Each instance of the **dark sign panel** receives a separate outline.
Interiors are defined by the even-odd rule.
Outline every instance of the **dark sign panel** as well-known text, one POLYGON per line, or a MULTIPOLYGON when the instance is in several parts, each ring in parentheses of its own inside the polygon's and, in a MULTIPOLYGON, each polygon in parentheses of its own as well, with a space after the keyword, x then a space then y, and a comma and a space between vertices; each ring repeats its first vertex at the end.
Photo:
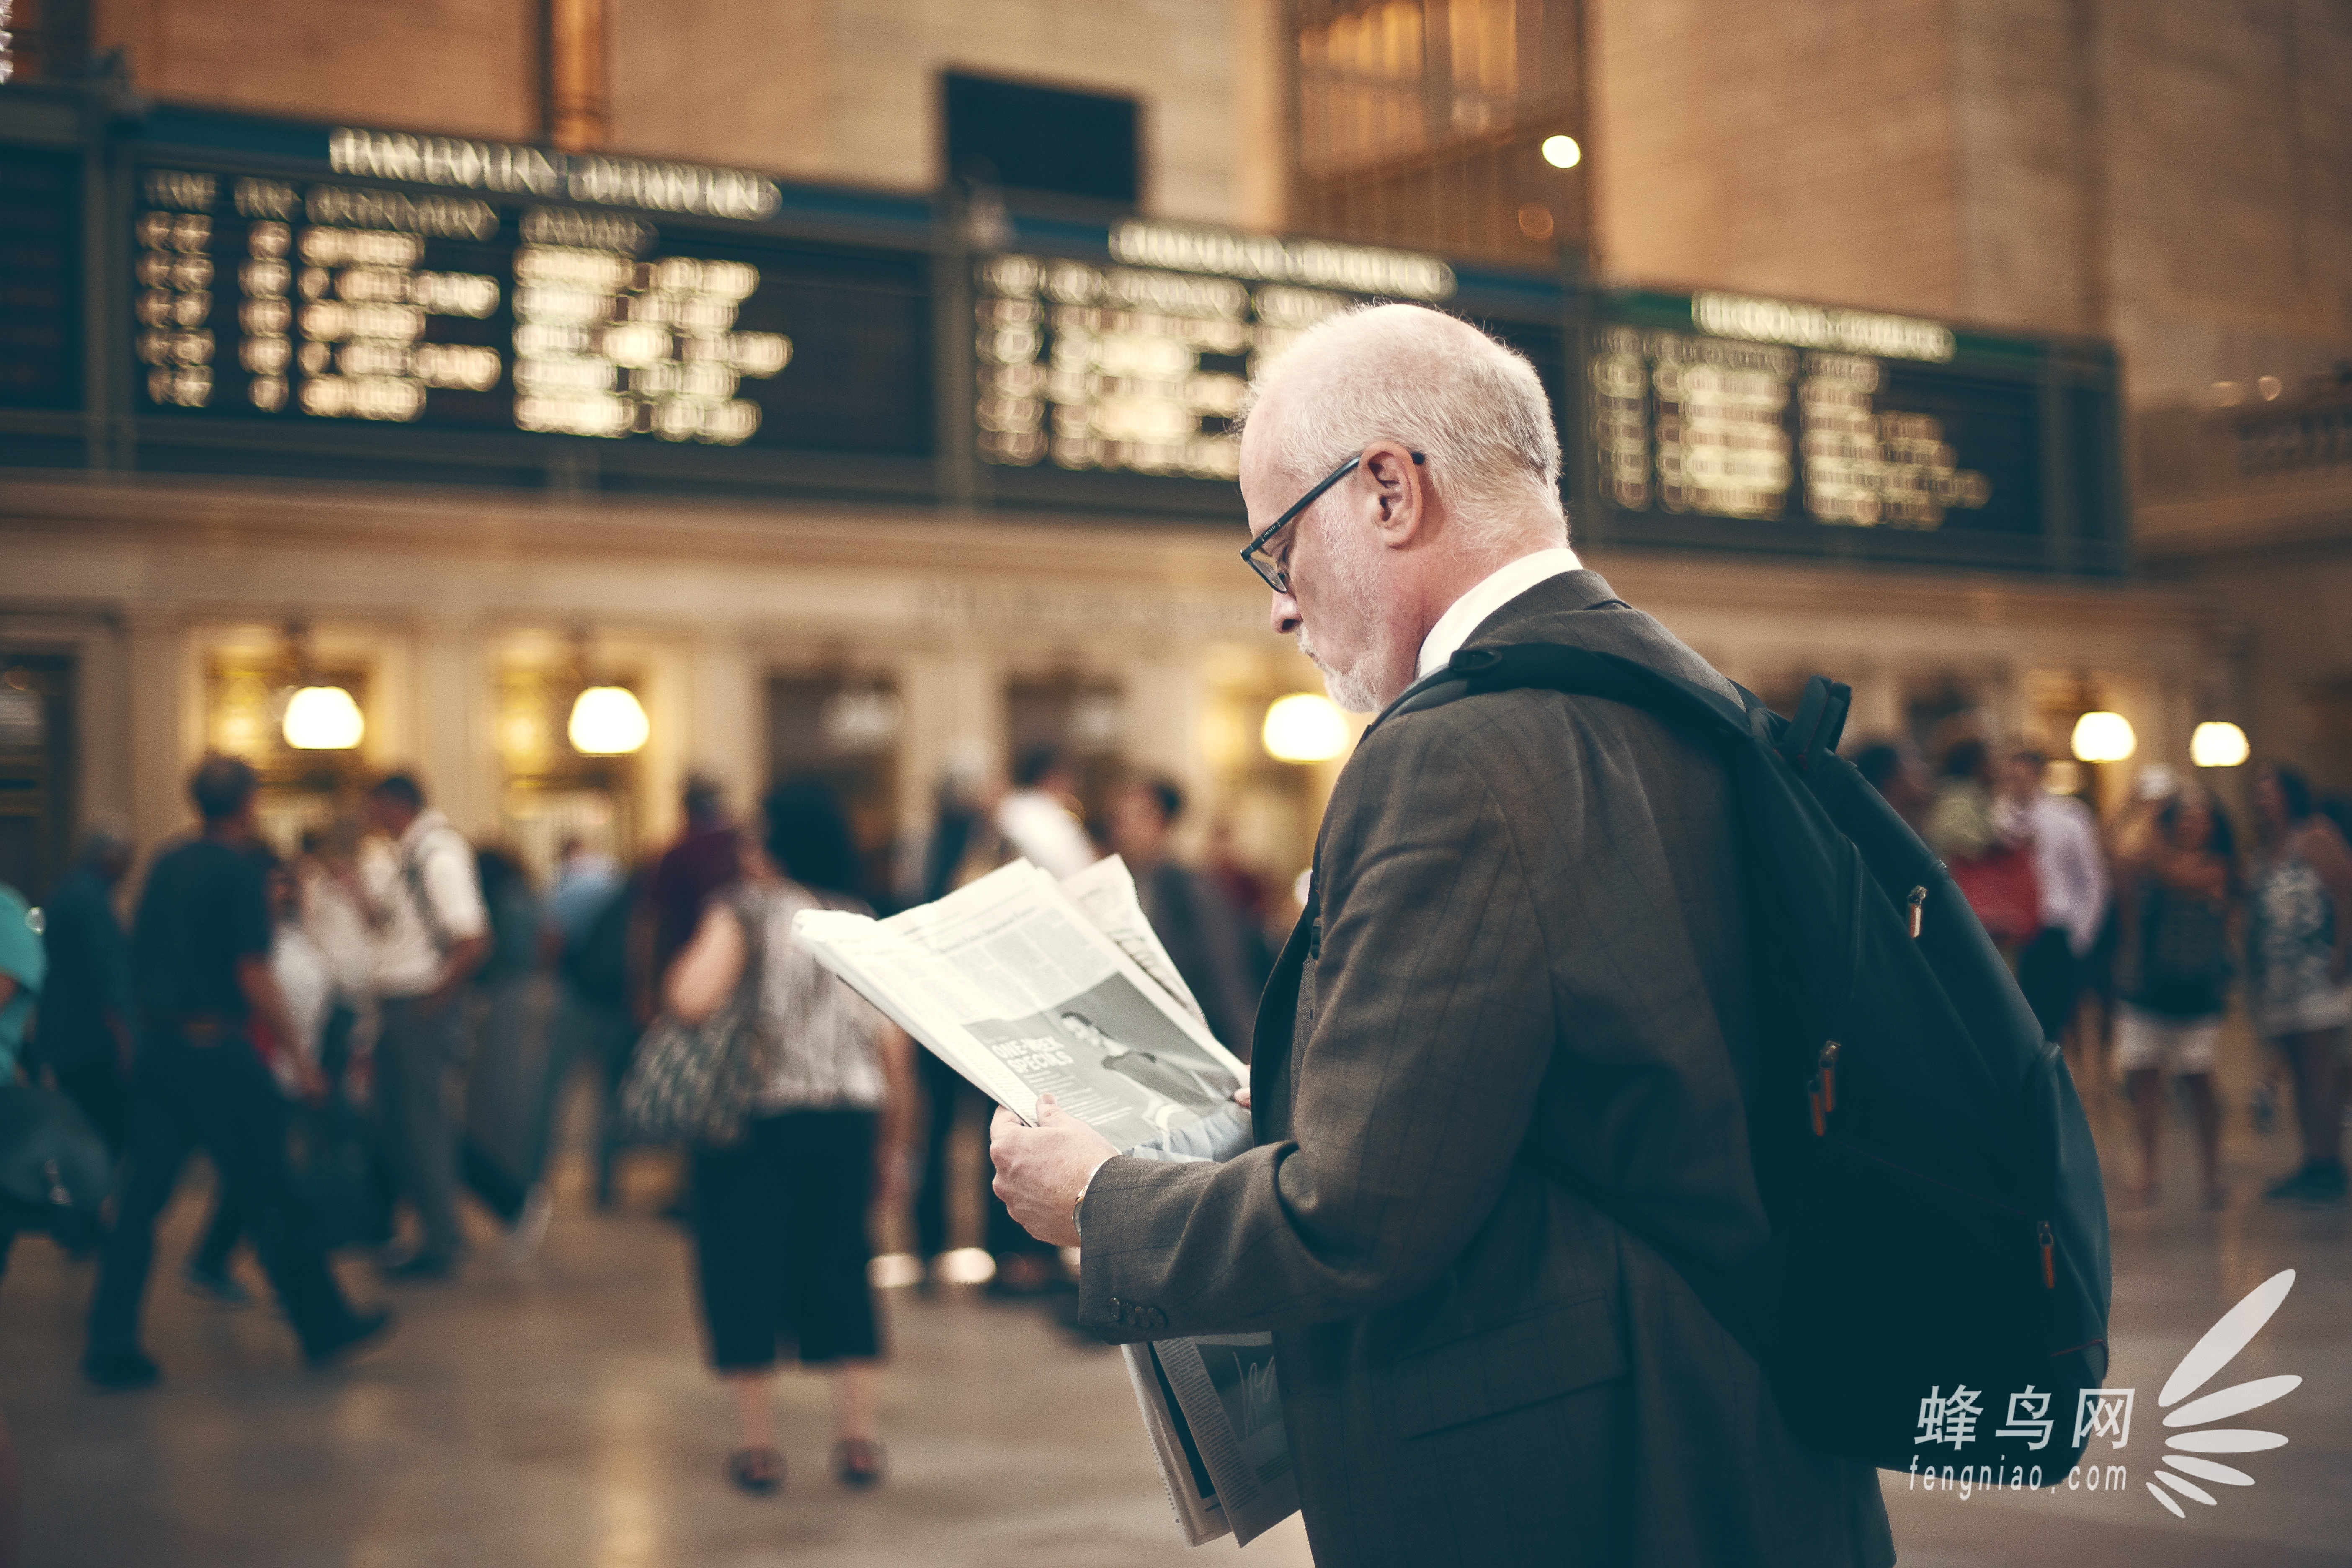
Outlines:
POLYGON ((138 401, 157 414, 293 424, 341 421, 671 443, 914 455, 928 447, 928 343, 919 260, 659 223, 634 214, 327 181, 303 182, 157 166, 142 170, 132 230, 138 401))
POLYGON ((1472 317, 1528 352, 1557 398, 1564 367, 1559 289, 1548 279, 1497 305, 1480 275, 1460 275, 1436 257, 1312 240, 1293 239, 1133 219, 1104 229, 1052 235, 1058 246, 988 252, 973 258, 975 448, 985 465, 1027 473, 997 489, 1039 504, 1097 505, 1143 487, 1076 483, 1078 475, 1133 475, 1195 482, 1160 488, 1159 501, 1222 515, 1238 515, 1236 419, 1247 384, 1314 323, 1361 303, 1390 299, 1438 305, 1472 317))
POLYGON ((7 146, 0 174, 0 461, 372 480, 772 496, 864 496, 1003 514, 1238 521, 1236 417, 1248 384, 1314 323, 1367 300, 1423 302, 1468 318, 1528 355, 1558 411, 1577 536, 1598 544, 1769 552, 2011 570, 2119 571, 2126 562, 2115 360, 2103 342, 1975 333, 1921 318, 1723 294, 1671 295, 1580 288, 1563 275, 1456 268, 1437 256, 1143 218, 1081 219, 1035 195, 953 203, 780 183, 752 172, 164 108, 84 149, 7 146), (80 192, 93 165, 117 205, 86 223, 80 192), (79 325, 105 314, 107 340, 89 353, 79 325), (83 255, 84 227, 110 234, 107 255, 83 255))
POLYGON ((1700 543, 1994 565, 2120 564, 2119 519, 2074 513, 2079 488, 2063 490, 2053 510, 2051 479, 2060 466, 2106 476, 2113 450, 2102 428, 2073 429, 2084 401, 2052 397, 2054 384, 2103 388, 2113 419, 2114 363, 2105 353, 2065 355, 2038 341, 1966 334, 1934 321, 1719 294, 1634 295, 1601 300, 1586 371, 1591 497, 1613 542, 1700 543))
POLYGON ((0 149, 0 408, 75 410, 81 401, 79 310, 81 265, 79 184, 83 161, 78 153, 0 149))

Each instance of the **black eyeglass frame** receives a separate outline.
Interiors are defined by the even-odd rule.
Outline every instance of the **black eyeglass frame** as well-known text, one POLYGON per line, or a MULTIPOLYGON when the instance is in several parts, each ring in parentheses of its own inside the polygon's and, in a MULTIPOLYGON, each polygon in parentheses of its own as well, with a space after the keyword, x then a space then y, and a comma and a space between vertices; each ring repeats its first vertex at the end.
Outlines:
MULTIPOLYGON (((1352 456, 1307 492, 1271 524, 1255 535, 1240 552, 1241 558, 1276 594, 1289 594, 1286 566, 1276 565, 1265 549, 1273 539, 1334 486, 1360 467, 1363 458, 1361 453, 1352 456)), ((1415 465, 1426 464, 1425 454, 1416 451, 1409 455, 1415 465)))

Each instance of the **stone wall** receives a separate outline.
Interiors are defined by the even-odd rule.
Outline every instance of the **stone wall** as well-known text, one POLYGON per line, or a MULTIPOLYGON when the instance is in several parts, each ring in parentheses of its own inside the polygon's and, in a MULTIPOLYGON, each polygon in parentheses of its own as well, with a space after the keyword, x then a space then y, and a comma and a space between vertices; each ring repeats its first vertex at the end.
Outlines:
POLYGON ((1594 111, 1592 157, 1601 268, 1610 275, 1646 282, 1700 285, 1942 315, 1958 314, 1965 300, 1966 269, 1959 243, 1958 113, 1950 88, 1958 65, 1946 0, 1816 0, 1800 6, 1775 0, 1591 0, 1589 26, 1594 111))
POLYGON ((2352 8, 2325 0, 1822 0, 1800 6, 1758 0, 1594 0, 1593 56, 1601 264, 1611 274, 1868 304, 2001 326, 2113 335, 2125 353, 2130 398, 2142 406, 2210 397, 2213 383, 2275 376, 2290 388, 2352 352, 2352 8))
POLYGON ((152 99, 294 117, 511 140, 530 139, 538 124, 535 6, 523 0, 96 0, 94 35, 99 49, 123 48, 137 89, 152 99))
POLYGON ((923 191, 940 180, 939 73, 951 68, 1090 90, 1132 93, 1142 101, 1146 208, 1166 216, 1224 222, 1269 216, 1263 161, 1277 153, 1278 101, 1258 78, 1265 0, 1106 0, 1081 5, 1035 0, 710 0, 688 11, 658 0, 614 0, 614 144, 625 150, 750 166, 862 184, 923 191))

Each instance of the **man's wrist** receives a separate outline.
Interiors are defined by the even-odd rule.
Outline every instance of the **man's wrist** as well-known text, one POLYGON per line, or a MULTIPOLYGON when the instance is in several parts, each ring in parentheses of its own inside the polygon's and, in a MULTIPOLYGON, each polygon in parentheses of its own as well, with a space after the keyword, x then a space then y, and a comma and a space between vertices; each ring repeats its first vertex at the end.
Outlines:
POLYGON ((1090 1170, 1074 1202, 1071 1215, 1074 1232, 1078 1233, 1082 1241, 1082 1228, 1080 1217, 1086 1198, 1091 1187, 1092 1182, 1109 1160, 1118 1156, 1114 1154, 1106 1156, 1090 1170))

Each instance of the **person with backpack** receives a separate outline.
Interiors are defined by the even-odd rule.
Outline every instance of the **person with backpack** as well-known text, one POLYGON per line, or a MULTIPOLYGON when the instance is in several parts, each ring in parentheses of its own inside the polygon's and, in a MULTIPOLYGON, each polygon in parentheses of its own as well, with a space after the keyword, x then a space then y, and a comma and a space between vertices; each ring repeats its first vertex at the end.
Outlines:
POLYGON ((1773 1245, 1746 1102, 1764 1079, 1773 1021, 1757 996, 1777 937, 1747 908, 1731 753, 1711 732, 1621 701, 1525 685, 1439 692, 1510 650, 1604 655, 1663 675, 1727 709, 1738 690, 1651 617, 1626 605, 1567 547, 1557 438, 1544 389, 1526 359, 1454 317, 1392 304, 1343 312, 1306 331, 1252 391, 1240 474, 1254 534, 1244 558, 1271 587, 1273 628, 1297 637, 1342 708, 1381 712, 1338 780, 1320 829, 1307 901, 1259 1008, 1246 1120, 1237 1107, 1220 1163, 1128 1157, 1045 1099, 1032 1127, 1000 1110, 992 1141, 1000 1195, 1041 1240, 1081 1247, 1079 1323, 1120 1342, 1270 1329, 1306 1533, 1323 1565, 1553 1562, 1883 1567, 1895 1557, 1874 1469, 1800 1438, 1759 1360, 1726 1319, 1739 1293, 1698 1287, 1754 1274, 1773 1245))
POLYGON ((2221 1114, 2212 1079, 2232 972, 2231 928, 2239 890, 2231 823, 2202 789, 2192 785, 2165 801, 2154 815, 2153 834, 2135 837, 2133 851, 2116 867, 2122 895, 2123 928, 2116 1056, 2132 1100, 2142 1168, 2129 1193, 2137 1203, 2152 1202, 2158 1190, 2158 1141, 2164 1112, 2163 1078, 2168 1071, 2185 1087, 2195 1114, 2204 1207, 2218 1211, 2227 1203, 2219 1171, 2221 1114))
POLYGON ((388 845, 375 844, 361 868, 378 942, 379 1035, 374 1048, 373 1102, 379 1131, 402 1194, 416 1211, 422 1234, 413 1249, 384 1266, 387 1279, 412 1283, 436 1283, 455 1278, 464 1249, 456 1205, 459 1149, 450 1109, 450 1079, 459 1063, 463 1046, 462 987, 490 951, 487 918, 471 847, 443 814, 428 807, 421 786, 409 773, 393 773, 377 781, 368 795, 371 815, 388 845))

